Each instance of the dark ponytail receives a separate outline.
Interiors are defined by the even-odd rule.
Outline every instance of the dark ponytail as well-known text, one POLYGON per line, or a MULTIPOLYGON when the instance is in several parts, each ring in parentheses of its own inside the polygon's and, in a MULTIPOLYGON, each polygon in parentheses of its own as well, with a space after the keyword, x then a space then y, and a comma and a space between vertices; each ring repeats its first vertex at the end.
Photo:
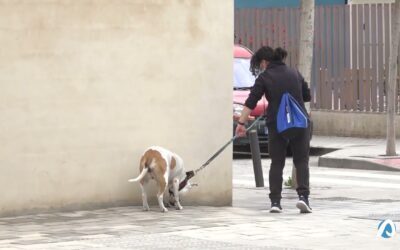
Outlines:
POLYGON ((283 61, 287 56, 287 51, 280 47, 276 48, 273 52, 273 61, 283 61))

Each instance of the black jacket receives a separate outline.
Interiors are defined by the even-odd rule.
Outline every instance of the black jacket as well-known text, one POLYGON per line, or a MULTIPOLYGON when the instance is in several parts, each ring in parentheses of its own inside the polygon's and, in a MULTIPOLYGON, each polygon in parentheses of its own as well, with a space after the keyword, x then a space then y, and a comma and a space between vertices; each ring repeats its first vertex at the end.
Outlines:
POLYGON ((270 62, 266 70, 258 76, 244 105, 250 109, 254 109, 261 98, 265 94, 266 98, 268 101, 268 106, 266 111, 267 121, 268 124, 275 123, 278 110, 282 95, 286 92, 290 93, 298 102, 300 104, 304 111, 306 111, 304 104, 304 102, 309 102, 311 99, 310 90, 307 83, 306 83, 301 75, 296 69, 292 69, 282 62, 270 62))

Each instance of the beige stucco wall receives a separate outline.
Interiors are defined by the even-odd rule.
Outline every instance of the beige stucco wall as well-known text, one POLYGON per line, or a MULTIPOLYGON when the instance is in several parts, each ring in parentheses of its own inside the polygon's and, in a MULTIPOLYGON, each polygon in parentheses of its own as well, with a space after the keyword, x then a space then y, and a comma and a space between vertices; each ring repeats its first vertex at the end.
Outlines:
MULTIPOLYGON (((138 184, 127 183, 127 179, 138 174, 138 161, 145 148, 151 145, 159 145, 169 148, 182 156, 188 169, 197 168, 224 143, 232 136, 232 84, 233 0, 227 0, 45 0, 24 0, 14 1, 0 0, 0 142, 0 215, 57 209, 75 209, 114 205, 142 204, 138 184)), ((232 196, 231 177, 231 149, 228 149, 194 180, 200 185, 185 196, 183 205, 230 205, 232 196)))

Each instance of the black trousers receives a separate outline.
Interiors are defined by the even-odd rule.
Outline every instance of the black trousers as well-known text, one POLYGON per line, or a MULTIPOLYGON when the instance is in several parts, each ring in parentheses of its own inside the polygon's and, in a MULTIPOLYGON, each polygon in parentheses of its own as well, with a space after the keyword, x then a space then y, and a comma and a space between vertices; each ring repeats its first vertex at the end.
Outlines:
POLYGON ((290 146, 293 156, 293 162, 296 169, 297 181, 298 186, 297 191, 298 195, 303 195, 308 197, 309 193, 309 161, 310 139, 310 127, 301 131, 297 136, 289 140, 284 138, 277 132, 276 123, 268 125, 269 139, 268 149, 271 160, 269 175, 270 196, 271 201, 280 201, 281 197, 283 177, 282 178, 288 144, 290 146))

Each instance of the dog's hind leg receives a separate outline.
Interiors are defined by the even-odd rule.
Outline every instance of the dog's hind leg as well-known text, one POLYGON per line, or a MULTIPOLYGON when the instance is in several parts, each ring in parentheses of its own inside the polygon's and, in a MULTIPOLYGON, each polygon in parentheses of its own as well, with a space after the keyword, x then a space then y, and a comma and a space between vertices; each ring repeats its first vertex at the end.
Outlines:
POLYGON ((182 210, 183 208, 180 203, 179 196, 179 180, 178 178, 174 178, 173 181, 173 189, 175 202, 175 206, 177 210, 182 210))
POLYGON ((158 190, 157 196, 159 205, 162 212, 167 212, 168 210, 164 205, 163 199, 164 193, 167 187, 167 181, 165 177, 160 177, 162 178, 158 178, 159 192, 158 190))
POLYGON ((145 185, 147 182, 147 180, 146 179, 142 179, 140 182, 140 186, 142 191, 143 210, 144 211, 148 211, 150 210, 149 207, 147 199, 147 193, 146 195, 145 185))

